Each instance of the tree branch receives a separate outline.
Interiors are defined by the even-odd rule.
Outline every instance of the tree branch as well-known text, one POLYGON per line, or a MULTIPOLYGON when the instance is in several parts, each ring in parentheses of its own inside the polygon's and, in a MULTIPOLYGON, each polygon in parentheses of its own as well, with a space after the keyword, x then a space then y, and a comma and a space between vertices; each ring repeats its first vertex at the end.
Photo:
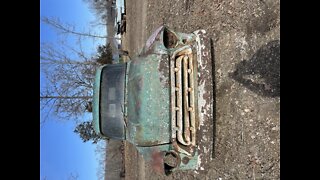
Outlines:
POLYGON ((42 20, 42 22, 51 26, 63 33, 68 34, 73 34, 75 35, 88 37, 95 38, 112 39, 121 39, 119 38, 107 36, 103 36, 95 34, 94 34, 87 32, 81 32, 75 31, 75 28, 69 25, 66 25, 59 21, 61 20, 52 18, 45 17, 43 17, 42 20))

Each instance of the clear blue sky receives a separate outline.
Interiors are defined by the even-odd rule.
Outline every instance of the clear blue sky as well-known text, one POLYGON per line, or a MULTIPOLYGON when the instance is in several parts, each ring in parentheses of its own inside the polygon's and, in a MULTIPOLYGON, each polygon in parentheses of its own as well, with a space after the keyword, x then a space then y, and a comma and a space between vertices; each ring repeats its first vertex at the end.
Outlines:
MULTIPOLYGON (((73 122, 66 122, 64 123, 55 121, 54 117, 49 117, 48 121, 45 124, 40 130, 40 179, 46 176, 48 180, 66 180, 70 173, 78 174, 80 180, 92 180, 97 179, 97 172, 98 166, 97 155, 95 155, 95 146, 90 143, 83 143, 77 134, 73 133, 75 125, 73 122)), ((40 3, 41 4, 40 15, 50 17, 58 17, 61 21, 75 24, 81 30, 89 27, 91 22, 95 19, 87 4, 86 4, 81 0, 41 0, 40 3)), ((58 37, 55 31, 40 22, 40 42, 56 42, 58 37)), ((97 43, 102 44, 104 42, 97 42, 87 41, 85 45, 88 51, 89 52, 95 49, 97 43)), ((45 80, 41 73, 40 78, 41 86, 45 85, 45 80)), ((99 28, 97 32, 101 31, 103 35, 106 29, 99 28)), ((73 41, 69 38, 68 42, 72 45, 73 41)))

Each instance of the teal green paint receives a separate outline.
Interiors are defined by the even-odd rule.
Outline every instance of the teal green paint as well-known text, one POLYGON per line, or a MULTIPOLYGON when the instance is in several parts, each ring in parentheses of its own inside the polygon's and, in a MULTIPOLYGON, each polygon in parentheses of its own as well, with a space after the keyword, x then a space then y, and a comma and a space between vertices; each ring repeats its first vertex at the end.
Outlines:
POLYGON ((103 67, 107 66, 105 64, 104 66, 100 66, 96 71, 94 84, 93 93, 93 126, 96 133, 102 136, 100 129, 99 116, 100 118, 99 111, 99 107, 100 92, 100 88, 101 74, 103 67))
MULTIPOLYGON (((159 65, 164 61, 169 59, 162 59, 160 55, 151 54, 145 57, 139 57, 131 61, 129 73, 128 86, 128 139, 131 143, 142 146, 147 146, 161 144, 170 142, 171 131, 170 116, 170 91, 169 86, 160 80, 159 65)), ((164 68, 168 68, 167 72, 169 72, 169 66, 164 68)), ((168 74, 164 76, 170 76, 168 74)))
POLYGON ((181 160, 185 157, 188 157, 189 159, 188 163, 186 164, 185 164, 181 161, 179 168, 177 169, 182 170, 196 169, 197 168, 198 158, 198 152, 196 149, 195 155, 192 157, 188 156, 184 154, 180 153, 181 160))
POLYGON ((125 98, 124 101, 124 115, 126 120, 127 118, 127 111, 128 107, 127 109, 128 95, 128 76, 130 67, 131 61, 125 63, 127 63, 127 66, 125 78, 125 88, 124 93, 125 91, 124 98, 125 98))

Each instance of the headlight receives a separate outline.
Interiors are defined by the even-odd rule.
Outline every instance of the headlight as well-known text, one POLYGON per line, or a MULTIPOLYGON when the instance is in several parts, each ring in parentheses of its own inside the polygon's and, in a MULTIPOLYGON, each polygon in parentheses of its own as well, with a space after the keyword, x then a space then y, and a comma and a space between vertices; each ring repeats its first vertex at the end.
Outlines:
POLYGON ((176 35, 172 32, 166 28, 165 27, 163 34, 163 42, 165 47, 168 48, 172 48, 176 47, 177 43, 178 43, 178 39, 176 35))

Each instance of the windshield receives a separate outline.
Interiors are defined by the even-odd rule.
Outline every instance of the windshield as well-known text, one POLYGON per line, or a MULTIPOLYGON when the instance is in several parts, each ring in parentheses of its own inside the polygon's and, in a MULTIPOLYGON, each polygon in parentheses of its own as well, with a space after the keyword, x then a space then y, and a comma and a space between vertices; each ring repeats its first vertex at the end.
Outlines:
POLYGON ((125 80, 126 64, 112 64, 105 66, 102 70, 101 76, 100 95, 100 129, 103 135, 113 139, 125 139, 124 119, 124 115, 123 113, 124 109, 123 104, 124 106, 124 90, 125 80))

